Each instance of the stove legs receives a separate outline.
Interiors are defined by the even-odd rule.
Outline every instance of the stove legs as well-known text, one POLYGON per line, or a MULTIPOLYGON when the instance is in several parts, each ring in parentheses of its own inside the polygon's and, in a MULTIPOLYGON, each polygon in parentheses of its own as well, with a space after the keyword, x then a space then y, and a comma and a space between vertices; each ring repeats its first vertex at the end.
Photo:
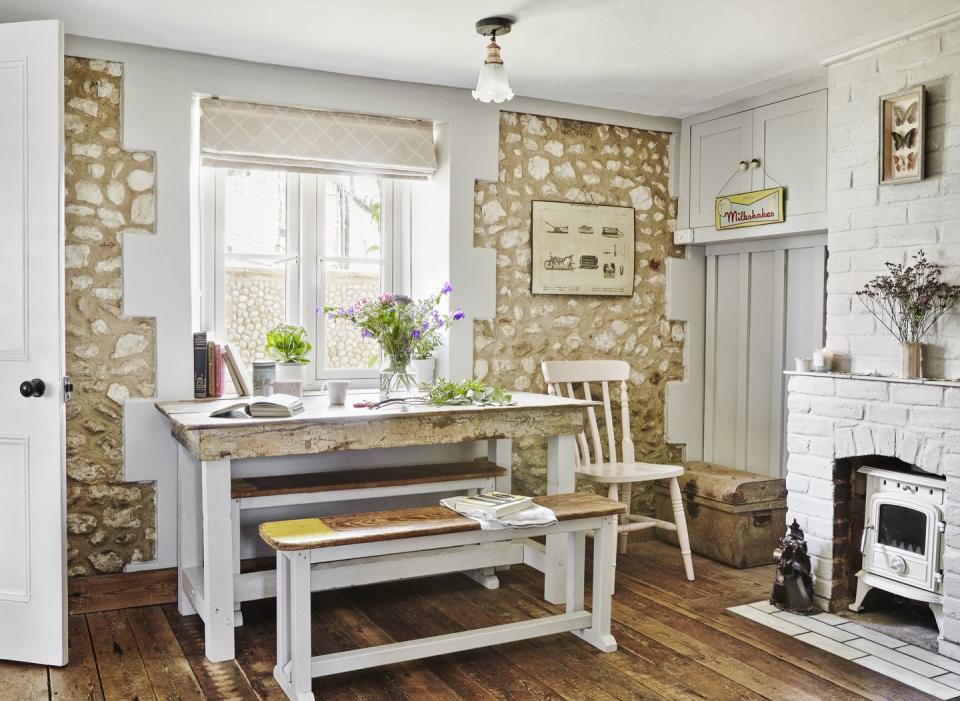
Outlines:
POLYGON ((943 639, 943 604, 941 603, 929 602, 929 606, 935 617, 939 632, 939 639, 943 639))
POLYGON ((865 583, 862 577, 858 573, 857 591, 855 600, 848 607, 851 611, 858 612, 863 611, 863 601, 869 593, 874 587, 871 585, 865 583))

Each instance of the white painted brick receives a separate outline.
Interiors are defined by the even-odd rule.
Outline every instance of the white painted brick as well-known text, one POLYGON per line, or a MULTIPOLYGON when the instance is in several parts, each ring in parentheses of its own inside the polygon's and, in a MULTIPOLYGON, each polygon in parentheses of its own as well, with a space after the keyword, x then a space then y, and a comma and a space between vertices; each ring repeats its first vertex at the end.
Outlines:
MULTIPOLYGON (((865 230, 849 231, 849 225, 841 229, 829 222, 828 248, 832 254, 838 251, 859 251, 873 249, 877 244, 877 233, 873 230, 865 230)), ((851 215, 846 214, 847 221, 851 215)))
POLYGON ((828 295, 827 302, 827 315, 841 316, 850 313, 851 307, 852 296, 839 294, 828 295))
POLYGON ((872 431, 870 426, 865 424, 861 424, 853 428, 853 434, 857 452, 858 455, 871 455, 875 453, 875 449, 872 431))
POLYGON ((865 79, 877 73, 878 62, 876 55, 872 55, 831 66, 829 70, 829 84, 831 87, 844 85, 865 79))
POLYGON ((811 412, 816 415, 839 418, 858 419, 862 419, 864 415, 864 406, 863 402, 847 399, 823 398, 814 398, 811 402, 811 412))
POLYGON ((896 442, 897 430, 890 426, 873 426, 873 438, 875 446, 875 450, 877 454, 891 457, 896 457, 896 442))
POLYGON ((913 84, 939 80, 946 76, 955 75, 960 72, 960 55, 955 54, 943 54, 935 57, 923 62, 923 64, 908 71, 908 80, 913 84))
POLYGON ((888 383, 880 381, 841 379, 837 379, 835 388, 837 397, 841 397, 857 399, 886 401, 888 397, 888 383))
POLYGON ((891 72, 882 72, 874 76, 855 84, 851 88, 851 101, 868 100, 875 100, 878 96, 900 90, 907 87, 907 74, 905 70, 891 72))
POLYGON ((902 205, 872 208, 866 210, 854 212, 852 217, 851 229, 859 229, 876 228, 907 224, 907 207, 902 205))
POLYGON ((942 451, 942 444, 938 441, 929 440, 924 443, 916 463, 923 471, 940 474, 942 468, 940 466, 942 451))
POLYGON ((910 67, 918 66, 936 56, 940 53, 940 34, 934 34, 905 40, 902 45, 879 53, 878 58, 878 72, 882 73, 910 67))
POLYGON ((794 493, 805 493, 808 491, 810 483, 810 478, 796 473, 788 473, 786 477, 786 486, 789 492, 794 493))
POLYGON ((810 450, 810 445, 811 441, 810 437, 806 436, 792 434, 787 436, 787 450, 789 454, 807 454, 810 450))
POLYGON ((905 426, 908 418, 908 408, 905 406, 897 405, 885 402, 879 403, 872 403, 867 406, 866 417, 868 421, 897 426, 905 426))
POLYGON ((943 387, 931 385, 900 383, 893 383, 890 389, 890 397, 893 402, 902 404, 917 405, 938 406, 943 404, 943 387))
POLYGON ((896 246, 913 246, 929 244, 935 244, 938 240, 938 228, 933 224, 915 224, 906 226, 886 228, 878 231, 879 245, 884 248, 888 248, 896 246))
POLYGON ((960 409, 918 406, 911 409, 910 416, 910 423, 916 425, 955 430, 960 430, 960 409))
POLYGON ((921 447, 922 439, 915 433, 911 431, 899 431, 897 435, 897 457, 907 463, 915 464, 917 456, 921 447))
POLYGON ((823 479, 832 479, 833 465, 833 461, 831 458, 822 456, 798 455, 788 455, 788 473, 793 472, 803 475, 815 477, 823 479))
POLYGON ((831 511, 830 515, 826 518, 815 517, 811 515, 807 516, 807 526, 804 530, 815 536, 826 539, 833 538, 833 516, 831 511))
POLYGON ((833 396, 835 389, 834 379, 829 377, 815 377, 804 375, 795 375, 790 377, 788 388, 791 393, 796 393, 813 395, 818 396, 833 396))
MULTIPOLYGON (((948 388, 945 390, 944 401, 944 406, 960 408, 960 388, 948 388)), ((960 430, 959 426, 957 430, 960 430)))
POLYGON ((809 455, 833 458, 835 454, 835 446, 833 438, 819 437, 809 437, 808 450, 809 455))
POLYGON ((951 196, 949 197, 941 197, 911 202, 908 206, 910 222, 934 222, 952 219, 960 218, 960 196, 951 196))
POLYGON ((940 182, 936 179, 927 179, 914 183, 908 183, 900 184, 896 187, 884 187, 879 190, 879 201, 884 204, 888 203, 907 202, 935 197, 940 193, 940 182))
POLYGON ((846 208, 854 209, 858 208, 875 206, 879 200, 877 186, 852 189, 836 190, 828 193, 828 207, 841 209, 846 208))
POLYGON ((827 500, 833 501, 835 494, 835 486, 832 480, 827 480, 812 478, 807 478, 807 489, 805 491, 809 496, 827 500))
POLYGON ((833 429, 833 422, 828 419, 804 414, 790 414, 788 417, 788 432, 794 434, 798 434, 824 436, 828 436, 832 435, 833 429))
POLYGON ((960 477, 960 455, 956 454, 947 454, 942 456, 941 463, 941 473, 949 477, 960 477))
POLYGON ((811 397, 804 395, 793 393, 789 393, 788 398, 787 407, 789 412, 800 414, 809 412, 811 408, 811 397))
POLYGON ((834 435, 834 442, 835 456, 839 458, 849 457, 857 455, 857 449, 852 429, 848 428, 836 428, 834 435))
POLYGON ((792 492, 788 492, 787 503, 789 508, 794 511, 802 512, 810 517, 829 521, 833 519, 834 509, 833 502, 829 499, 822 499, 811 497, 809 495, 792 492))

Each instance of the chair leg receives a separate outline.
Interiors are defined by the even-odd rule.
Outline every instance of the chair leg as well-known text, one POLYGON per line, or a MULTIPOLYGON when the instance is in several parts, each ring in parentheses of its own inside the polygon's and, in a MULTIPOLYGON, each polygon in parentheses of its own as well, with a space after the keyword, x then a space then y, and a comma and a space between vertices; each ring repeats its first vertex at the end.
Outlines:
MULTIPOLYGON (((620 493, 620 499, 626 506, 626 512, 619 517, 619 525, 627 525, 629 522, 628 516, 631 512, 632 487, 632 483, 624 483, 620 493)), ((619 554, 623 555, 627 553, 628 537, 629 533, 625 531, 618 534, 619 554)))
MULTIPOLYGON (((613 557, 611 564, 611 571, 609 579, 610 596, 614 595, 616 579, 616 557, 613 557)), ((608 487, 608 498, 614 501, 619 501, 619 489, 617 483, 610 483, 608 487)), ((615 548, 615 545, 610 547, 615 548)))
POLYGON ((678 538, 687 578, 690 582, 694 580, 694 574, 691 551, 688 532, 679 484, 677 478, 671 478, 669 486, 671 501, 678 538))

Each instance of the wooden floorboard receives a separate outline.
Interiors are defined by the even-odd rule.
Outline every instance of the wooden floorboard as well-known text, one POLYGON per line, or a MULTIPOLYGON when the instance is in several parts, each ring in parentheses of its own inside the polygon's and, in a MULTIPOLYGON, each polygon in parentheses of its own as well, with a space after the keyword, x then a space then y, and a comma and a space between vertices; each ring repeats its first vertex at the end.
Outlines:
MULTIPOLYGON (((316 680, 316 697, 325 701, 441 700, 512 701, 519 698, 552 701, 715 700, 719 701, 826 700, 918 701, 931 698, 909 687, 726 611, 728 607, 766 598, 772 584, 773 566, 740 570, 695 557, 696 581, 686 581, 678 550, 655 541, 632 542, 628 554, 619 558, 612 631, 618 642, 618 652, 603 654, 568 633, 316 680)), ((171 699, 284 700, 273 678, 275 647, 275 601, 268 600, 244 604, 244 625, 237 629, 237 660, 213 664, 203 655, 203 628, 198 616, 181 617, 173 604, 175 572, 162 572, 71 580, 71 609, 84 612, 69 617, 70 664, 62 669, 0 662, 0 699, 92 701, 171 699)), ((312 628, 314 655, 513 621, 560 612, 542 599, 542 575, 519 565, 501 574, 501 589, 488 591, 460 574, 314 594, 312 628)))

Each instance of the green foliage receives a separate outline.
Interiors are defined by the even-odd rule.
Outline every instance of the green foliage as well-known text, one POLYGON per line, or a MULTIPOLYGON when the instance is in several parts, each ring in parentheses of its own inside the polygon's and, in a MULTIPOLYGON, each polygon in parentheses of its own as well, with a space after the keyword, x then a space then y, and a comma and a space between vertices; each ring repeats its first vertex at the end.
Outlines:
POLYGON ((309 360, 307 356, 313 346, 306 339, 306 330, 301 326, 281 324, 268 331, 265 349, 268 356, 277 362, 286 363, 308 364, 309 360))
POLYGON ((439 406, 444 405, 509 405, 513 403, 512 396, 501 388, 495 387, 489 387, 479 380, 473 379, 466 380, 458 383, 440 377, 427 391, 426 399, 428 403, 439 406))

